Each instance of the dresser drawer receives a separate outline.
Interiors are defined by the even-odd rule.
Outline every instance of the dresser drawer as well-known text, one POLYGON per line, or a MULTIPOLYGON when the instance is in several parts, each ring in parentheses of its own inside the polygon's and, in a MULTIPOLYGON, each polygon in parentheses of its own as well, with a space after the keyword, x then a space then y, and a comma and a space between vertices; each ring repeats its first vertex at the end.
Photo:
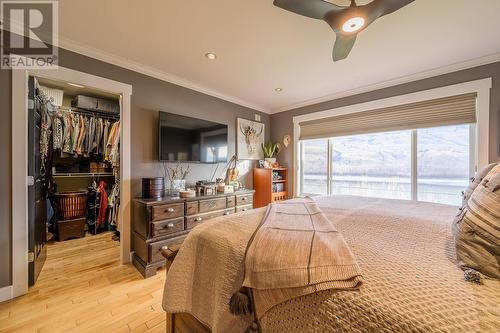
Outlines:
POLYGON ((178 232, 184 230, 184 219, 185 218, 181 217, 180 218, 169 220, 162 221, 152 222, 151 226, 152 230, 152 236, 155 237, 162 235, 170 234, 176 232, 178 232))
POLYGON ((236 212, 240 212, 250 210, 254 207, 253 206, 251 203, 250 205, 238 206, 236 208, 236 212))
POLYGON ((224 197, 220 198, 210 199, 204 200, 200 200, 199 203, 199 213, 203 213, 218 210, 225 209, 226 207, 226 199, 227 198, 224 197))
POLYGON ((216 217, 227 215, 228 215, 235 212, 234 208, 229 208, 231 209, 220 210, 203 214, 198 214, 200 215, 186 217, 186 229, 190 229, 201 223, 216 217))
POLYGON ((162 205, 152 206, 152 221, 156 221, 160 220, 171 219, 179 217, 182 217, 184 214, 184 203, 177 203, 173 204, 168 204, 162 205))
POLYGON ((249 194, 245 195, 240 195, 236 196, 236 205, 239 206, 245 205, 252 204, 253 200, 253 196, 252 194, 249 194))
POLYGON ((193 215, 198 214, 198 201, 193 201, 189 202, 186 202, 186 215, 193 215))
POLYGON ((236 197, 234 196, 230 196, 228 197, 227 198, 227 205, 228 209, 230 207, 234 207, 236 204, 236 197))
POLYGON ((167 246, 176 244, 180 244, 186 238, 184 237, 175 237, 177 238, 172 238, 160 241, 154 242, 149 244, 149 262, 154 262, 162 260, 166 260, 165 259, 161 253, 161 249, 163 246, 167 246))

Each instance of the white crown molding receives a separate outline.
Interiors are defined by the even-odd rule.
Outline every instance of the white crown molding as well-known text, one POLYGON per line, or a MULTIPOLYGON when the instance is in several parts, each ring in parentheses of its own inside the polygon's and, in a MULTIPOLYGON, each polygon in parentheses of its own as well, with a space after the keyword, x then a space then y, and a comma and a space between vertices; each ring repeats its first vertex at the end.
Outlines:
POLYGON ((77 53, 102 61, 121 67, 164 81, 208 95, 236 104, 266 113, 270 113, 270 110, 262 106, 237 98, 209 88, 197 83, 189 81, 171 74, 152 67, 141 64, 125 58, 108 53, 102 51, 76 42, 65 37, 59 37, 59 47, 77 53))
POLYGON ((496 53, 494 54, 438 68, 427 71, 417 73, 390 80, 345 91, 323 96, 318 98, 312 99, 271 110, 270 114, 274 114, 291 110, 316 104, 342 98, 360 94, 385 88, 396 86, 402 84, 429 78, 463 70, 500 61, 500 53, 496 53))

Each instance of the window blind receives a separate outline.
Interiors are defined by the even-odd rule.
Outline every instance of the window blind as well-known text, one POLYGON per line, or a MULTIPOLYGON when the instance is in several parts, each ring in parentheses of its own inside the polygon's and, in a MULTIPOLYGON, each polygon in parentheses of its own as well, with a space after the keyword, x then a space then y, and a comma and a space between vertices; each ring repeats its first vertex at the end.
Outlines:
POLYGON ((309 139, 342 136, 396 130, 401 130, 463 124, 476 123, 476 92, 460 95, 413 103, 384 108, 376 109, 368 111, 336 116, 309 121, 299 123, 300 129, 300 140, 309 139))

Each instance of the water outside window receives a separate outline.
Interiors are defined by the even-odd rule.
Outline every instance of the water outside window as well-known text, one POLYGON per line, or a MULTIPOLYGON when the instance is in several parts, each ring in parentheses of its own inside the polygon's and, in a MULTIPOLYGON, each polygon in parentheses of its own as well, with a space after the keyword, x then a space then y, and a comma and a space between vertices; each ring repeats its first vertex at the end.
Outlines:
POLYGON ((470 151, 469 147, 470 125, 458 125, 456 126, 451 126, 420 129, 417 132, 417 156, 418 174, 417 186, 418 200, 448 204, 461 205, 461 191, 467 187, 470 175, 470 151))
POLYGON ((328 177, 327 173, 328 167, 328 139, 320 139, 318 140, 311 140, 303 141, 302 149, 303 153, 303 169, 302 194, 315 194, 328 195, 327 191, 328 177))
POLYGON ((332 194, 343 194, 396 199, 411 199, 411 131, 396 131, 390 132, 367 134, 333 138, 332 171, 332 194))

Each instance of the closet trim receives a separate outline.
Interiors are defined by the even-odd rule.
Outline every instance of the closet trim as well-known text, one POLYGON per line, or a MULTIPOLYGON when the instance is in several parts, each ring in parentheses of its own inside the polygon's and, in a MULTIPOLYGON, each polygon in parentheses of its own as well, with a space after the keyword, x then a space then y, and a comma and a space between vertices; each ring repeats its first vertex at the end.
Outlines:
POLYGON ((131 104, 132 86, 127 84, 59 66, 55 68, 43 69, 12 69, 12 220, 12 268, 11 279, 12 287, 11 298, 28 293, 28 188, 27 163, 28 159, 27 148, 28 124, 27 106, 28 86, 28 76, 34 76, 54 80, 74 83, 98 89, 120 95, 121 110, 120 117, 121 124, 120 151, 120 181, 121 185, 119 218, 120 222, 120 262, 125 264, 131 261, 131 162, 131 104))

